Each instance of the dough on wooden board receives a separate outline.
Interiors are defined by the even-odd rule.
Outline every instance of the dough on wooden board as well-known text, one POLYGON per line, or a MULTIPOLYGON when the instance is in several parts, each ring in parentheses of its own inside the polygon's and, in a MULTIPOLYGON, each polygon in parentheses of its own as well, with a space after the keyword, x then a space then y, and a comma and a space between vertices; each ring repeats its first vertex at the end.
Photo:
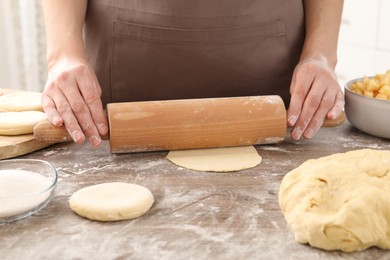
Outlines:
POLYGON ((376 246, 385 249, 390 249, 390 151, 364 149, 343 153, 335 154, 314 160, 308 160, 285 176, 281 184, 279 194, 279 203, 288 224, 295 234, 296 240, 301 243, 308 243, 313 246, 327 250, 341 250, 347 252, 360 251, 372 246, 376 246))
POLYGON ((239 171, 240 170, 252 168, 260 164, 262 159, 253 146, 243 146, 239 147, 234 147, 214 148, 204 149, 184 150, 170 151, 166 158, 175 164, 182 167, 194 170, 200 171, 223 172, 239 171))
POLYGON ((10 93, 19 92, 22 90, 9 89, 5 88, 0 88, 0 96, 5 95, 10 93))
POLYGON ((34 92, 16 91, 18 92, 7 93, 9 94, 0 95, 0 112, 4 112, 8 111, 9 112, 32 111, 43 111, 41 102, 41 98, 42 94, 38 92, 34 92))
POLYGON ((45 113, 38 111, 24 111, 20 112, 0 112, 0 135, 7 135, 12 136, 16 135, 29 134, 33 133, 33 127, 38 123, 47 119, 47 117, 45 113))
POLYGON ((154 198, 151 192, 145 187, 133 184, 117 182, 107 183, 99 184, 83 188, 74 193, 70 198, 69 201, 70 208, 79 215, 92 220, 103 221, 116 221, 136 218, 146 213, 151 207, 154 202, 154 198))

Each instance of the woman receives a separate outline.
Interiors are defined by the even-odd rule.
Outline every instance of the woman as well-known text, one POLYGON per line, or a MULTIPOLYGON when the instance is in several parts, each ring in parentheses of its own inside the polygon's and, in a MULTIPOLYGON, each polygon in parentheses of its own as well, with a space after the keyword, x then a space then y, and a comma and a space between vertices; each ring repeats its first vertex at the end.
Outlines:
POLYGON ((293 139, 310 138, 319 130, 325 118, 335 119, 344 107, 343 94, 337 82, 334 72, 337 61, 337 42, 343 4, 341 0, 233 0, 215 1, 201 0, 193 1, 171 0, 160 1, 114 0, 61 0, 57 1, 43 0, 46 25, 48 53, 49 77, 43 94, 42 103, 50 121, 55 125, 64 124, 76 143, 82 143, 87 137, 93 147, 98 147, 101 142, 100 135, 107 135, 108 129, 102 106, 109 102, 258 95, 280 95, 288 107, 288 123, 292 128, 291 135, 293 139))

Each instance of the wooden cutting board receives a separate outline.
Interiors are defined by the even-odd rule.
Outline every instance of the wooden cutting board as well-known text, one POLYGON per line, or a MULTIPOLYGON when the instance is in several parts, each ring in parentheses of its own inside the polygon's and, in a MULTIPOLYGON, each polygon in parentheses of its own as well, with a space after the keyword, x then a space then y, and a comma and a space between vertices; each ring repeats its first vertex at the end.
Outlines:
POLYGON ((42 142, 35 140, 33 134, 27 134, 29 135, 9 136, 4 136, 0 135, 0 160, 15 157, 22 155, 50 146, 52 144, 48 143, 42 142))

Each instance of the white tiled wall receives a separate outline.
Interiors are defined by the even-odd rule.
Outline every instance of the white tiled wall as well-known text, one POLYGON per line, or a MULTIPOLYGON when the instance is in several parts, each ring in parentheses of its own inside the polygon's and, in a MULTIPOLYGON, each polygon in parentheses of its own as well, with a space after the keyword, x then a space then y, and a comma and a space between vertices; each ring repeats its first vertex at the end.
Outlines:
POLYGON ((377 39, 378 39, 378 48, 384 51, 390 52, 390 1, 388 0, 381 0, 380 3, 379 7, 380 9, 379 13, 380 19, 378 31, 379 29, 379 31, 377 39))
POLYGON ((383 73, 390 69, 390 0, 345 0, 343 16, 340 32, 338 54, 338 63, 336 70, 340 82, 343 86, 348 80, 366 75, 371 75, 379 73, 383 73))

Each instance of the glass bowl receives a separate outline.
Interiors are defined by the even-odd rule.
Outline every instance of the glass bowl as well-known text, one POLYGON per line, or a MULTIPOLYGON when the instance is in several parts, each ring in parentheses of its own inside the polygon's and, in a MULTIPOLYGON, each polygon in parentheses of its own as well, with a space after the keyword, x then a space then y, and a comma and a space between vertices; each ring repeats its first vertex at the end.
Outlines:
POLYGON ((351 125, 365 133, 375 136, 383 138, 390 138, 390 101, 386 100, 382 100, 365 96, 354 92, 349 88, 354 82, 363 80, 363 78, 359 78, 350 81, 346 83, 345 88, 345 110, 346 116, 351 125))
POLYGON ((46 206, 53 196, 58 179, 57 169, 47 161, 32 159, 13 159, 0 161, 0 224, 6 223, 27 217, 37 212, 46 206))

